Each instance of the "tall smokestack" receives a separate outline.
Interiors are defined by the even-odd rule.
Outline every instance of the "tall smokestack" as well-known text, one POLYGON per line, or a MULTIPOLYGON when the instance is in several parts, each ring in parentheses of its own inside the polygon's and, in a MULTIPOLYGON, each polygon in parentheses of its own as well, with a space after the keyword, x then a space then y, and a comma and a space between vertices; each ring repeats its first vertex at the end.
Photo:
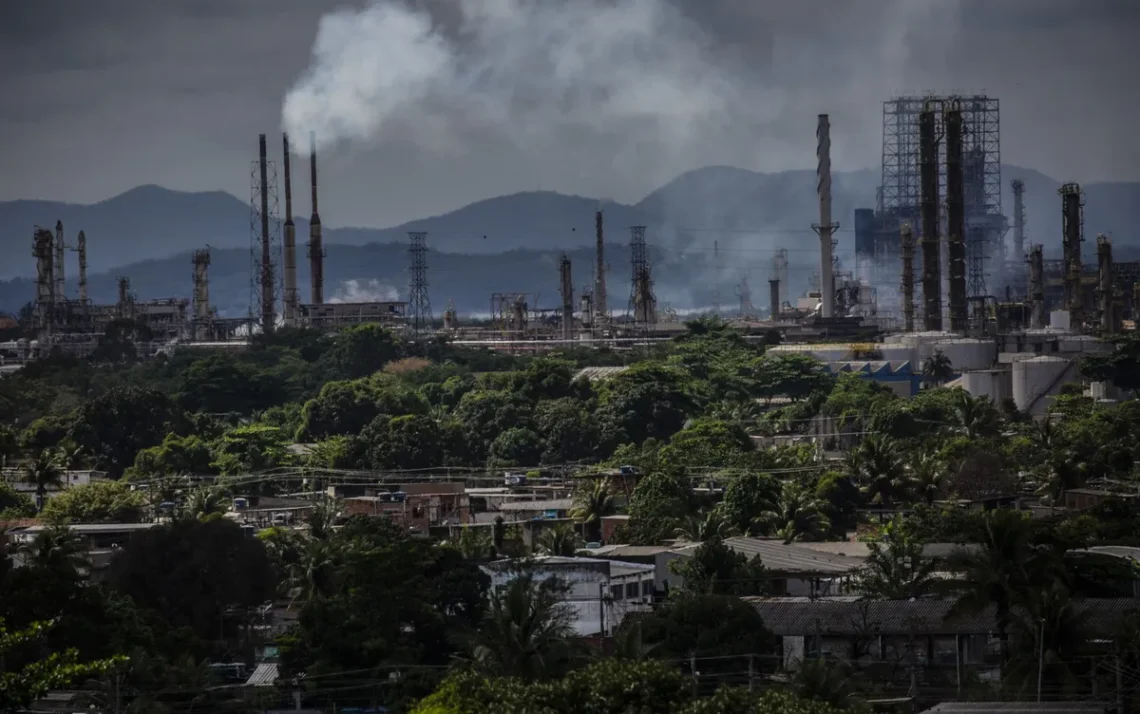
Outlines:
POLYGON ((924 307, 924 329, 928 331, 940 331, 942 326, 941 273, 940 259, 938 161, 937 140, 935 133, 935 115, 929 104, 919 116, 920 188, 923 276, 922 280, 924 307))
POLYGON ((595 217, 596 229, 596 262, 595 271, 594 306, 595 322, 604 322, 608 316, 607 296, 606 287, 604 249, 604 233, 603 212, 598 210, 595 217))
MULTIPOLYGON (((1024 199, 1025 185, 1022 179, 1014 179, 1011 184, 1014 200, 1013 233, 1013 250, 1017 260, 1021 260, 1025 253, 1025 222, 1024 199)), ((1020 271, 1014 279, 1015 285, 1024 286, 1025 275, 1024 271, 1020 271)))
POLYGON ((1113 267, 1112 244, 1106 236, 1098 234, 1097 239, 1098 271, 1098 295, 1099 301, 1101 334, 1110 335, 1115 333, 1116 327, 1115 307, 1113 291, 1113 267))
POLYGON ((54 280, 54 301, 62 304, 66 299, 65 276, 65 241, 64 230, 62 222, 58 220, 55 227, 54 248, 53 278, 54 280))
POLYGON ((323 304, 323 262, 324 254, 321 225, 318 208, 316 146, 315 133, 311 132, 310 139, 311 206, 312 210, 310 221, 310 238, 308 248, 308 255, 310 262, 311 296, 311 304, 316 305, 323 304))
POLYGON ((780 292, 780 280, 777 278, 771 278, 769 281, 770 296, 771 312, 771 320, 775 321, 779 320, 781 311, 780 292))
POLYGON ((291 154, 288 133, 283 135, 283 160, 286 218, 284 224, 283 247, 283 290, 284 324, 289 327, 296 326, 298 317, 298 296, 296 272, 296 243, 295 224, 293 219, 290 162, 291 154))
POLYGON ((903 305, 904 327, 905 332, 914 332, 915 307, 914 298, 914 266, 915 248, 913 230, 909 223, 903 223, 900 228, 900 242, 902 262, 902 280, 901 284, 903 305))
POLYGON ((831 204, 830 124, 828 114, 819 114, 817 126, 817 190, 820 212, 820 220, 818 225, 813 226, 820 238, 821 254, 820 262, 821 290, 821 316, 825 318, 833 317, 835 299, 834 290, 834 272, 832 235, 838 225, 832 223, 831 204))
POLYGON ((1075 183, 1067 183, 1059 189, 1063 205, 1063 222, 1065 277, 1065 305, 1070 314, 1070 324, 1074 330, 1080 330, 1083 326, 1083 298, 1081 284, 1082 263, 1081 246, 1083 239, 1083 207, 1081 187, 1075 183))
POLYGON ((77 237, 78 271, 78 283, 79 299, 83 304, 88 300, 87 277, 87 267, 86 238, 84 230, 80 230, 77 237))
POLYGON ((117 305, 119 317, 124 318, 133 318, 133 301, 130 290, 130 279, 126 276, 122 276, 118 278, 118 300, 117 305))
POLYGON ((260 278, 261 292, 261 324, 263 335, 273 332, 275 325, 275 297, 269 227, 269 213, 268 168, 266 135, 262 133, 259 137, 259 166, 261 193, 261 274, 260 278))
POLYGON ((1035 329, 1044 329, 1046 325, 1046 311, 1044 283, 1043 246, 1039 244, 1030 247, 1028 260, 1030 277, 1029 290, 1029 296, 1032 310, 1031 317, 1031 326, 1035 329))
POLYGON ((572 265, 568 255, 564 253, 561 258, 560 269, 560 290, 562 302, 562 338, 568 340, 573 339, 574 332, 573 315, 573 299, 572 265))
POLYGON ((965 241, 965 208, 963 158, 963 126, 962 113, 955 101, 944 115, 946 145, 947 227, 949 287, 950 329, 955 332, 966 333, 968 323, 965 241))
POLYGON ((53 237, 51 232, 36 226, 34 230, 33 250, 36 261, 37 274, 36 283, 36 318, 38 329, 46 334, 51 332, 55 286, 52 269, 53 259, 53 237))
POLYGON ((209 316, 209 295, 208 268, 211 262, 209 249, 195 250, 192 256, 194 289, 192 310, 194 325, 194 340, 208 340, 209 316))

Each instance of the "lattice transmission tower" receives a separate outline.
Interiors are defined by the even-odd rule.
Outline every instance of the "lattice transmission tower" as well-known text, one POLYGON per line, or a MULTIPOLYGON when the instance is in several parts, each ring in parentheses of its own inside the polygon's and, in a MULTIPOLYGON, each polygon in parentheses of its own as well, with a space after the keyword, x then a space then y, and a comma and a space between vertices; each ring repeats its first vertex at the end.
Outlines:
POLYGON ((428 288, 426 252, 426 232, 410 232, 409 262, 409 291, 408 322, 415 338, 431 332, 433 325, 433 317, 428 288))
POLYGON ((632 274, 631 279, 631 291, 629 301, 629 314, 640 330, 645 332, 657 322, 657 312, 656 299, 652 289, 652 282, 645 238, 646 226, 632 226, 631 231, 630 249, 632 274))

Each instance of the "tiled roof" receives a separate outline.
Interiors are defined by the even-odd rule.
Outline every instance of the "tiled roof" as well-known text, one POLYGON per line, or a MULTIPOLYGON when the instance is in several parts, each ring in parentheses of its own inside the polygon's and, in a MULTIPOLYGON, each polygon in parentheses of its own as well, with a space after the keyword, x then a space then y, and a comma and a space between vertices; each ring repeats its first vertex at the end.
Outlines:
MULTIPOLYGON (((995 609, 991 607, 979 613, 952 615, 953 600, 873 600, 849 601, 825 599, 806 602, 799 599, 792 601, 776 598, 748 598, 760 614, 768 630, 778 636, 827 635, 865 635, 870 633, 888 635, 931 634, 982 634, 996 631, 995 609)), ((1120 620, 1127 612, 1140 611, 1140 602, 1129 597, 1079 600, 1074 607, 1079 614, 1086 616, 1085 629, 1091 633, 1111 634, 1117 627, 1120 620)))
POLYGON ((863 564, 862 559, 821 553, 795 545, 786 544, 781 541, 744 537, 733 537, 725 540, 725 544, 734 551, 743 555, 750 559, 759 556, 763 565, 770 570, 781 573, 828 574, 840 575, 853 571, 863 564))

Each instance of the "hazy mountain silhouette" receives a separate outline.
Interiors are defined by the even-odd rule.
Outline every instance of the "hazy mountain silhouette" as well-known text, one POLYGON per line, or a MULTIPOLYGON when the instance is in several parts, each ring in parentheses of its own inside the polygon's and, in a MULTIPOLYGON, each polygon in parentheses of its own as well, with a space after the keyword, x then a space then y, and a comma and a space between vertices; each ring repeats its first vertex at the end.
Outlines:
MULTIPOLYGON (((763 304, 773 249, 787 247, 792 264, 792 290, 800 292, 818 261, 818 243, 809 225, 818 219, 813 170, 764 174, 728 167, 709 167, 684 173, 632 206, 605 202, 611 307, 622 311, 628 293, 628 225, 647 224, 658 297, 677 306, 736 303, 740 279, 750 280, 756 306, 763 304), (714 240, 720 255, 713 257, 714 240)), ((407 231, 428 231, 431 294, 439 313, 451 298, 464 310, 486 311, 491 291, 539 292, 551 307, 557 292, 557 256, 563 248, 574 252, 575 285, 580 289, 592 280, 593 221, 598 199, 531 191, 477 202, 452 212, 386 229, 328 228, 336 216, 326 216, 326 295, 363 300, 405 291, 407 231)), ((87 233, 91 295, 98 301, 113 301, 115 275, 129 275, 139 298, 191 295, 189 251, 208 244, 214 247, 210 296, 223 313, 244 314, 249 292, 249 209, 239 198, 221 192, 183 193, 146 185, 92 206, 28 200, 0 203, 0 241, 10 257, 0 268, 0 310, 14 310, 35 295, 30 279, 35 269, 30 247, 33 223, 52 227, 61 218, 70 241, 81 228, 87 233)), ((1115 238, 1117 260, 1135 259, 1138 240, 1131 228, 1140 222, 1140 183, 1086 184, 1085 234, 1087 255, 1092 259, 1094 235, 1105 232, 1115 238)), ((1012 219, 1011 179, 1020 178, 1026 182, 1027 237, 1045 244, 1047 256, 1060 255, 1060 182, 1030 169, 1003 167, 1003 208, 1012 219)), ((854 208, 874 206, 879 177, 876 169, 833 174, 834 219, 840 223, 838 256, 850 259, 854 208)), ((307 296, 308 270, 302 247, 298 263, 301 292, 307 296)), ((69 291, 74 293, 75 257, 68 256, 69 291)), ((298 217, 298 237, 306 241, 307 223, 298 217)))

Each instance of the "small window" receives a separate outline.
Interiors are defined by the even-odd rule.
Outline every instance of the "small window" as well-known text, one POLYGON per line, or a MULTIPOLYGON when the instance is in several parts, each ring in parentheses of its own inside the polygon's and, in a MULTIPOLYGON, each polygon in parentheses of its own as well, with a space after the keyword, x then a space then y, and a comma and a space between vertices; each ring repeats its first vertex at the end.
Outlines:
POLYGON ((654 593, 654 580, 643 580, 642 583, 642 597, 651 597, 654 593))
POLYGON ((639 597, 639 585, 637 582, 634 582, 626 584, 626 597, 630 599, 634 599, 639 597))
POLYGON ((618 601, 623 599, 623 589, 621 585, 615 585, 611 587, 611 596, 613 601, 618 601))

